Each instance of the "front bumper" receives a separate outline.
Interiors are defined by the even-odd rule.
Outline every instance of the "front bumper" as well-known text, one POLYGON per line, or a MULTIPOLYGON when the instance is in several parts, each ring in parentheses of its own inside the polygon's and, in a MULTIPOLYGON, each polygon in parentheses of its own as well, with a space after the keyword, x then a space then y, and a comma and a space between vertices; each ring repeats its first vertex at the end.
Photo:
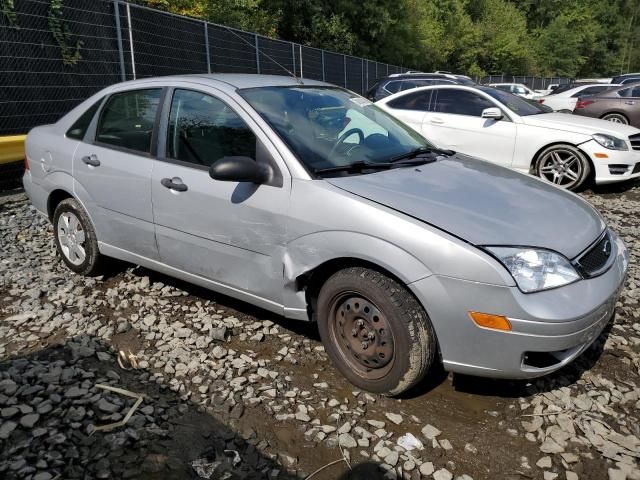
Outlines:
POLYGON ((571 362, 593 343, 612 317, 628 265, 628 253, 622 241, 615 236, 615 260, 609 269, 598 277, 582 280, 569 285, 551 290, 524 295, 515 287, 497 286, 437 275, 433 275, 408 285, 425 307, 435 329, 445 369, 455 372, 497 378, 528 378, 540 376, 556 370, 571 362), (469 310, 507 316, 513 329, 507 332, 478 327, 468 316, 469 310))
POLYGON ((591 160, 595 170, 595 183, 602 184, 618 182, 640 177, 640 151, 631 149, 624 151, 606 149, 594 140, 591 140, 578 146, 588 155, 591 160), (607 158, 602 158, 603 153, 607 158))

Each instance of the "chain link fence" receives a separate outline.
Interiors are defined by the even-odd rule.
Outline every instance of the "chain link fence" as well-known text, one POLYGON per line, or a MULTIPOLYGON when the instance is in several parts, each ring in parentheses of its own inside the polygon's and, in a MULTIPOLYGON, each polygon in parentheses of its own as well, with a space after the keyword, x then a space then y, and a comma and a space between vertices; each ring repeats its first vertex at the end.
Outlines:
POLYGON ((239 30, 116 0, 21 0, 13 2, 3 2, 0 12, 0 135, 23 134, 36 125, 54 122, 83 100, 104 87, 125 80, 164 75, 198 73, 255 73, 284 75, 291 74, 332 83, 362 94, 380 77, 393 73, 405 72, 404 68, 282 41, 239 30))

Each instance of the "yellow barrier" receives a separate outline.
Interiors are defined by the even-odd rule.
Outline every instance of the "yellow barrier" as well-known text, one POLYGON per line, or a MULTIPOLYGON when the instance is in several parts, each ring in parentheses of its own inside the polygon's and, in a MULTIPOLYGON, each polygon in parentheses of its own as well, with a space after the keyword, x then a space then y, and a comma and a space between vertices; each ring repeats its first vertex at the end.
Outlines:
POLYGON ((24 150, 24 142, 27 135, 19 135, 15 136, 10 136, 0 137, 0 164, 6 164, 23 160, 25 155, 24 150))

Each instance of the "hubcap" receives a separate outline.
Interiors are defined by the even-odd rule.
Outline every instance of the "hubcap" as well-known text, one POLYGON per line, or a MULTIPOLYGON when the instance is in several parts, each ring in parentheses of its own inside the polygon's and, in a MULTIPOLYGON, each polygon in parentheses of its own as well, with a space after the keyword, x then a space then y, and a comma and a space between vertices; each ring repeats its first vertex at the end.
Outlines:
POLYGON ((331 336, 345 361, 355 370, 367 378, 374 379, 384 375, 392 365, 394 350, 394 342, 390 326, 386 317, 373 303, 362 297, 351 293, 334 300, 331 311, 330 326, 331 336))
POLYGON ((539 173, 541 178, 564 188, 569 188, 575 185, 580 181, 583 171, 582 162, 575 153, 567 149, 555 149, 546 153, 542 158, 540 162, 539 173))
POLYGON ((86 260, 85 244, 86 238, 85 233, 79 220, 75 214, 71 212, 64 212, 58 217, 57 234, 62 253, 68 261, 75 265, 80 265, 86 260))

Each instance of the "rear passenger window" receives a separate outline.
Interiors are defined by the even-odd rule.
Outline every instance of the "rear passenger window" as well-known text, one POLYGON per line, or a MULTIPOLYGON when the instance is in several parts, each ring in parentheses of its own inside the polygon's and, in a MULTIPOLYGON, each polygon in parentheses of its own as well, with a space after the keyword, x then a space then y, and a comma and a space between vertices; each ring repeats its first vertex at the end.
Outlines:
POLYGON ((219 159, 229 156, 242 156, 256 159, 256 136, 237 113, 222 101, 209 95, 194 91, 177 89, 174 94, 172 101, 168 134, 167 156, 178 160, 208 167, 219 159))
POLYGON ((83 140, 86 132, 92 120, 102 101, 101 99, 84 112, 69 129, 66 133, 66 137, 78 140, 83 140))
POLYGON ((402 96, 387 103, 388 106, 395 109, 423 111, 427 111, 429 106, 429 102, 431 95, 431 91, 421 91, 417 92, 411 93, 402 96))
POLYGON ((161 89, 150 89, 146 90, 138 90, 115 94, 111 96, 103 108, 98 124, 96 134, 96 141, 101 143, 144 153, 150 153, 153 130, 160 97, 161 89))

